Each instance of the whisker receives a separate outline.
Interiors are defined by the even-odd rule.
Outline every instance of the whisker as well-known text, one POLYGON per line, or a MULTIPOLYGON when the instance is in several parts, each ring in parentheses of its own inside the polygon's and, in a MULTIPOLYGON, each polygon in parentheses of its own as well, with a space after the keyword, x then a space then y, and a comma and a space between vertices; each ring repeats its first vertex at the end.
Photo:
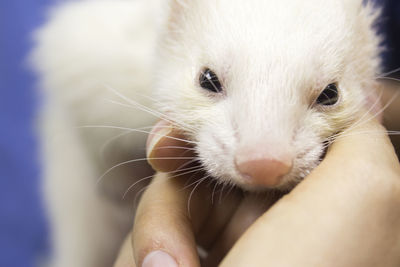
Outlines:
POLYGON ((236 186, 232 183, 229 184, 230 188, 223 199, 221 200, 224 201, 224 199, 226 199, 235 187, 236 186))
MULTIPOLYGON (((187 185, 180 190, 184 190, 188 188, 189 188, 194 185, 199 181, 197 179, 196 181, 188 185, 187 185)), ((204 170, 204 168, 200 168, 200 170, 204 170)))
POLYGON ((382 80, 386 80, 391 81, 400 82, 400 79, 399 79, 392 77, 381 77, 377 79, 382 80))
POLYGON ((130 92, 133 93, 138 96, 141 97, 145 98, 151 101, 156 104, 162 104, 163 102, 158 99, 157 99, 153 97, 150 96, 152 95, 143 94, 136 92, 130 92))
POLYGON ((157 114, 159 118, 162 117, 164 117, 164 114, 160 113, 157 111, 153 110, 150 108, 121 94, 120 92, 110 86, 106 85, 105 84, 106 89, 110 90, 113 93, 123 100, 132 105, 139 107, 144 111, 146 111, 153 115, 156 114, 157 114))
POLYGON ((172 125, 174 125, 183 130, 189 132, 195 132, 196 130, 197 129, 188 126, 181 122, 178 122, 175 118, 175 120, 170 119, 165 115, 160 115, 152 113, 150 112, 152 111, 142 110, 140 107, 134 106, 127 104, 121 103, 117 101, 113 100, 105 99, 107 102, 124 107, 132 109, 138 109, 144 111, 157 118, 168 122, 172 125))
POLYGON ((225 188, 227 184, 228 183, 223 183, 222 188, 220 192, 219 199, 218 203, 219 202, 220 205, 222 202, 222 195, 225 188))
MULTIPOLYGON (((330 141, 326 144, 324 144, 323 148, 325 149, 331 145, 334 141, 336 137, 344 134, 345 133, 350 131, 358 125, 366 115, 370 114, 370 113, 375 106, 380 103, 380 99, 382 98, 383 93, 383 89, 382 89, 377 99, 369 109, 359 118, 354 122, 349 122, 346 128, 345 124, 344 126, 344 130, 336 133, 326 138, 323 142, 330 141)), ((357 104, 357 106, 353 108, 357 110, 365 105, 361 102, 357 104)), ((372 91, 369 95, 370 95, 374 94, 373 93, 372 91)))
POLYGON ((179 149, 192 151, 196 151, 196 149, 194 148, 183 147, 177 146, 163 146, 165 147, 160 147, 153 149, 155 150, 170 149, 179 149))
POLYGON ((208 175, 198 181, 196 185, 194 187, 189 196, 188 201, 187 207, 188 211, 188 215, 190 219, 191 218, 191 214, 190 205, 192 197, 195 191, 203 181, 207 180, 210 176, 211 175, 208 175))
POLYGON ((179 122, 177 122, 174 120, 170 120, 166 115, 162 113, 149 108, 140 103, 129 98, 123 95, 119 92, 110 86, 106 85, 105 86, 106 88, 128 103, 141 108, 143 111, 147 111, 148 113, 153 115, 157 115, 158 118, 161 118, 173 124, 177 123, 185 128, 190 129, 193 131, 195 130, 195 129, 179 122))
POLYGON ((160 115, 156 113, 156 112, 149 109, 145 109, 140 106, 135 106, 128 104, 122 103, 114 100, 106 99, 105 99, 107 102, 124 107, 134 109, 138 109, 144 111, 157 118, 160 119, 167 121, 172 124, 176 124, 176 123, 169 119, 165 118, 165 116, 160 115))
POLYGON ((146 185, 148 186, 145 186, 136 193, 136 195, 134 199, 133 205, 135 208, 138 204, 138 198, 141 197, 145 190, 147 190, 150 185, 146 185))
MULTIPOLYGON (((373 116, 365 121, 363 122, 361 122, 357 125, 355 127, 366 123, 370 121, 378 116, 386 110, 396 99, 400 94, 400 91, 397 91, 392 97, 385 105, 385 106, 380 109, 377 113, 373 114, 373 116)), ((364 115, 363 117, 365 117, 364 115)))
POLYGON ((124 132, 112 137, 105 141, 105 143, 101 146, 99 150, 99 154, 100 154, 102 158, 104 158, 104 154, 107 147, 112 143, 120 138, 129 134, 133 132, 129 132, 127 131, 125 132, 124 132))
MULTIPOLYGON (((372 110, 380 103, 383 93, 383 89, 382 89, 377 99, 371 107, 355 122, 349 127, 342 132, 343 133, 350 131, 359 125, 360 125, 362 120, 371 113, 372 110)), ((336 136, 332 136, 333 138, 336 136)))
MULTIPOLYGON (((170 174, 179 173, 177 174, 169 177, 167 178, 172 178, 187 174, 197 171, 202 168, 197 167, 199 166, 195 166, 190 168, 180 170, 176 170, 171 172, 166 173, 169 174, 170 174)), ((148 176, 141 179, 137 181, 130 186, 128 188, 123 195, 122 199, 125 199, 126 196, 132 188, 133 188, 139 183, 152 178, 156 175, 154 174, 149 176, 148 176)))
POLYGON ((153 175, 142 178, 134 183, 130 186, 127 189, 124 193, 122 197, 122 200, 125 200, 125 198, 131 189, 132 189, 138 184, 142 182, 153 178, 156 174, 153 174, 153 175))
POLYGON ((364 134, 371 134, 382 135, 386 134, 390 136, 395 136, 400 135, 400 131, 390 131, 386 132, 376 131, 361 131, 357 132, 353 132, 345 135, 340 135, 335 139, 338 140, 345 137, 354 136, 364 134))
MULTIPOLYGON (((112 126, 106 125, 87 125, 85 126, 80 126, 76 128, 95 128, 112 129, 129 131, 143 133, 149 134, 152 132, 138 129, 133 129, 125 127, 112 126)), ((178 138, 170 136, 167 136, 159 134, 153 133, 153 135, 159 136, 163 136, 167 138, 184 142, 192 144, 196 144, 199 142, 191 141, 186 139, 178 138)))
MULTIPOLYGON (((137 201, 138 197, 151 185, 147 185, 149 186, 146 186, 139 191, 136 195, 135 199, 134 200, 134 205, 138 204, 137 203, 137 201)), ((178 169, 184 168, 183 167, 188 165, 188 163, 191 163, 198 159, 193 159, 195 160, 192 160, 186 163, 181 165, 178 169)), ((164 182, 169 181, 171 177, 169 177, 165 180, 161 181, 157 181, 154 183, 161 182, 159 183, 164 182)), ((201 170, 200 167, 199 169, 201 170)), ((172 177, 175 178, 177 177, 172 177)), ((181 171, 183 171, 182 169, 181 171)), ((196 172, 195 173, 196 175, 196 172)))
POLYGON ((215 184, 212 191, 211 198, 211 202, 213 206, 214 203, 214 197, 215 191, 217 187, 219 184, 219 182, 215 181, 215 184))
POLYGON ((331 142, 329 145, 333 142, 335 138, 342 136, 344 136, 349 132, 355 128, 370 121, 378 116, 388 108, 400 94, 400 91, 396 92, 392 97, 385 105, 384 107, 383 107, 370 118, 366 120, 362 121, 366 116, 371 114, 370 111, 375 107, 377 103, 379 103, 381 96, 382 98, 383 89, 378 99, 370 109, 359 119, 349 127, 343 131, 335 134, 326 138, 331 142))
POLYGON ((384 73, 377 77, 377 79, 386 78, 386 76, 387 76, 391 75, 400 71, 400 67, 398 68, 397 68, 386 73, 384 73))
POLYGON ((162 157, 160 158, 145 158, 129 160, 115 165, 107 170, 104 174, 99 177, 96 183, 97 184, 101 183, 100 182, 104 177, 105 176, 112 171, 117 168, 131 163, 141 162, 149 160, 183 160, 187 159, 190 160, 196 158, 194 157, 162 157))
MULTIPOLYGON (((135 131, 127 130, 126 131, 110 138, 104 142, 104 144, 100 147, 99 152, 99 153, 104 159, 104 155, 105 151, 109 145, 110 145, 115 141, 129 134, 134 133, 135 133, 135 131)), ((136 130, 141 130, 152 129, 153 127, 154 126, 150 126, 148 127, 144 127, 133 129, 136 130)))
POLYGON ((186 162, 180 166, 177 170, 178 170, 187 166, 197 161, 198 160, 197 156, 196 158, 194 158, 191 160, 186 162))

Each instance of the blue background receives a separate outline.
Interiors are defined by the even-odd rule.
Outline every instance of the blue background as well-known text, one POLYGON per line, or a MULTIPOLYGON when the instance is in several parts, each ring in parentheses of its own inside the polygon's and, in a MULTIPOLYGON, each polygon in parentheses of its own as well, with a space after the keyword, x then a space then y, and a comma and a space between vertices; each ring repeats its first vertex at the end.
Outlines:
MULTIPOLYGON (((36 96, 34 84, 35 78, 28 70, 24 61, 31 46, 30 32, 43 22, 46 7, 57 1, 53 0, 0 0, 0 7, 0 266, 9 267, 27 267, 34 266, 47 250, 47 237, 45 216, 41 203, 39 182, 40 172, 38 163, 36 139, 33 128, 35 111, 39 102, 36 96)), ((395 49, 400 46, 400 0, 380 0, 386 4, 384 19, 380 20, 382 29, 387 32, 387 45, 388 49, 385 55, 387 71, 400 67, 400 49, 395 49)))
POLYGON ((33 127, 34 112, 38 102, 35 96, 34 83, 34 78, 26 66, 25 59, 30 46, 30 32, 42 22, 44 17, 43 8, 53 1, 47 0, 0 0, 0 7, 0 266, 8 267, 19 266, 27 267, 34 266, 46 249, 46 231, 44 213, 40 201, 38 160, 37 149, 33 127))

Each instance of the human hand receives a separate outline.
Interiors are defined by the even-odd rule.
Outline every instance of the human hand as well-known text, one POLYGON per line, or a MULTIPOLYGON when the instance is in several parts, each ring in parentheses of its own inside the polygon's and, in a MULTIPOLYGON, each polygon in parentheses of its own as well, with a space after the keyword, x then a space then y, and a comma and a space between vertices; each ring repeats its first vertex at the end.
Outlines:
MULTIPOLYGON (((142 198, 136 214, 134 230, 125 243, 115 266, 134 266, 134 258, 137 265, 141 266, 145 256, 152 251, 159 250, 167 252, 179 262, 179 266, 201 266, 196 245, 201 245, 209 254, 202 261, 203 266, 216 266, 234 243, 247 228, 282 195, 277 194, 265 196, 244 194, 241 190, 228 188, 223 191, 221 187, 215 186, 205 182, 197 186, 196 182, 204 177, 195 162, 190 166, 191 159, 195 156, 189 143, 184 141, 184 136, 178 131, 173 130, 167 123, 161 122, 154 127, 148 143, 148 158, 154 169, 161 171, 154 179, 142 198), (183 175, 176 176, 178 168, 183 175)), ((168 266, 164 258, 162 266, 168 266)))
POLYGON ((364 266, 400 266, 400 170, 398 160, 384 128, 375 121, 371 121, 354 129, 344 137, 339 138, 331 148, 323 162, 301 183, 289 194, 281 199, 253 225, 249 229, 240 239, 220 266, 340 266, 347 267, 364 266))
MULTIPOLYGON (((347 136, 339 139, 332 147, 323 163, 304 181, 288 195, 283 198, 267 212, 251 227, 230 252, 222 264, 224 266, 314 266, 319 264, 325 266, 397 266, 399 253, 399 236, 394 233, 400 233, 398 208, 400 203, 399 174, 398 162, 381 126, 374 121, 351 131, 347 136), (356 134, 360 132, 367 132, 372 134, 356 134), (387 265, 375 264, 385 262, 387 265), (390 247, 390 253, 385 252, 390 247)), ((119 266, 133 266, 133 258, 140 267, 146 255, 170 256, 181 266, 200 266, 196 244, 201 244, 211 252, 204 266, 214 266, 245 229, 273 203, 275 198, 263 203, 253 195, 245 196, 236 191, 218 205, 212 205, 209 197, 212 192, 204 186, 199 186, 191 200, 191 209, 194 213, 190 215, 187 206, 191 190, 184 188, 187 177, 178 177, 170 180, 166 175, 159 174, 144 196, 138 210, 131 242, 126 242, 120 256, 120 260, 127 256, 131 265, 115 265, 119 266)), ((182 162, 175 165, 170 162, 157 160, 152 163, 155 168, 167 171, 176 169, 182 162)), ((163 266, 175 266, 166 264, 166 258, 159 258, 163 266)), ((168 140, 162 137, 155 143, 168 140)), ((150 157, 159 158, 157 152, 150 157)), ((157 147, 166 145, 159 143, 157 147)))

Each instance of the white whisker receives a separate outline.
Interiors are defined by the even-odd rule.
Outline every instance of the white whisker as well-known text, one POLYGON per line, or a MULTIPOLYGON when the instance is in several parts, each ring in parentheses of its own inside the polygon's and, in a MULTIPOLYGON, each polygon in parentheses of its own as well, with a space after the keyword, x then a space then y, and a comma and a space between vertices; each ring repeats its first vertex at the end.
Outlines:
POLYGON ((400 67, 398 68, 397 68, 386 73, 384 73, 377 77, 377 79, 387 78, 387 76, 391 75, 400 71, 400 67))
POLYGON ((390 136, 395 136, 400 135, 400 131, 392 131, 384 132, 380 131, 376 130, 378 131, 362 131, 349 133, 344 135, 338 135, 340 136, 336 137, 336 140, 338 140, 342 138, 359 135, 363 134, 367 134, 384 135, 386 134, 390 136))
POLYGON ((106 88, 128 103, 144 111, 148 112, 148 113, 157 117, 161 119, 163 119, 169 122, 174 125, 175 124, 177 124, 184 129, 188 129, 192 131, 195 131, 196 129, 175 120, 172 120, 162 113, 145 106, 144 105, 125 96, 113 88, 107 85, 105 85, 106 88))
POLYGON ((219 204, 221 204, 222 200, 222 195, 226 185, 227 185, 227 183, 223 183, 222 189, 221 189, 219 197, 219 202, 218 200, 219 204))
POLYGON ((214 197, 215 191, 217 187, 219 184, 216 180, 215 183, 215 184, 212 191, 211 198, 211 203, 214 204, 214 197))
POLYGON ((127 130, 124 132, 112 137, 105 141, 103 145, 101 146, 99 150, 99 154, 104 158, 104 155, 105 151, 109 145, 110 145, 115 141, 129 134, 134 133, 135 133, 135 130, 141 130, 152 129, 153 127, 154 126, 150 126, 148 127, 144 127, 133 129, 133 131, 131 130, 127 130))
POLYGON ((148 186, 144 186, 141 190, 138 191, 140 192, 137 192, 135 197, 134 199, 133 206, 136 207, 137 205, 137 201, 139 197, 143 194, 145 190, 147 190, 150 185, 146 185, 148 186))
MULTIPOLYGON (((400 94, 400 91, 397 91, 392 97, 385 105, 384 107, 383 107, 370 118, 363 122, 360 122, 357 126, 356 124, 353 128, 366 123, 370 121, 378 116, 386 110, 395 100, 400 94)), ((363 117, 365 117, 364 115, 363 117)))
POLYGON ((188 215, 190 219, 191 217, 191 213, 190 206, 192 197, 195 191, 203 181, 204 181, 210 177, 210 175, 208 175, 203 178, 199 180, 198 181, 196 185, 194 187, 189 196, 188 201, 187 207, 188 211, 188 215))
POLYGON ((179 149, 191 151, 196 151, 196 149, 194 148, 185 147, 175 146, 163 146, 165 147, 160 147, 153 149, 156 150, 171 149, 179 149))
MULTIPOLYGON (((80 126, 76 128, 97 128, 110 129, 114 129, 128 131, 142 133, 149 134, 152 132, 138 129, 133 129, 126 127, 113 126, 105 125, 87 125, 83 126, 80 126)), ((184 142, 192 144, 197 144, 197 142, 188 140, 186 139, 179 138, 153 133, 153 135, 159 136, 163 136, 167 138, 184 142)))
MULTIPOLYGON (((202 167, 195 166, 193 167, 180 170, 176 170, 171 172, 166 173, 169 174, 179 173, 175 175, 168 177, 168 179, 191 173, 200 170, 198 169, 202 169, 202 167)), ((123 198, 124 200, 126 196, 132 188, 133 188, 138 184, 143 181, 148 180, 154 177, 156 175, 154 174, 149 176, 148 176, 141 179, 137 181, 130 186, 128 188, 123 195, 122 199, 123 198)))
POLYGON ((194 157, 163 157, 159 158, 145 158, 129 160, 115 165, 107 170, 104 174, 99 177, 96 183, 99 184, 100 182, 104 177, 105 176, 112 171, 117 168, 131 163, 141 162, 151 160, 186 160, 186 159, 190 160, 196 158, 194 157))
POLYGON ((352 125, 342 132, 344 133, 350 131, 354 128, 361 124, 362 120, 371 113, 372 110, 380 103, 383 93, 383 89, 382 89, 377 99, 374 103, 356 122, 352 123, 352 125))

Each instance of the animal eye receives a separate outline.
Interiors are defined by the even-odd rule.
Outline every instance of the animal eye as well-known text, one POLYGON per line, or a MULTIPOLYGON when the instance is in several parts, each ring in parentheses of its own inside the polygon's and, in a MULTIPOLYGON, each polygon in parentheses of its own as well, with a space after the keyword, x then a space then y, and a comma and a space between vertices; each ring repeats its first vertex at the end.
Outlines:
POLYGON ((215 93, 219 93, 223 91, 221 83, 218 78, 216 74, 211 70, 208 68, 201 72, 199 79, 199 83, 201 87, 207 90, 215 93))
POLYGON ((329 84, 322 92, 319 96, 316 101, 317 104, 325 106, 329 106, 333 105, 337 103, 339 99, 339 93, 338 88, 336 83, 331 83, 333 84, 329 84))

